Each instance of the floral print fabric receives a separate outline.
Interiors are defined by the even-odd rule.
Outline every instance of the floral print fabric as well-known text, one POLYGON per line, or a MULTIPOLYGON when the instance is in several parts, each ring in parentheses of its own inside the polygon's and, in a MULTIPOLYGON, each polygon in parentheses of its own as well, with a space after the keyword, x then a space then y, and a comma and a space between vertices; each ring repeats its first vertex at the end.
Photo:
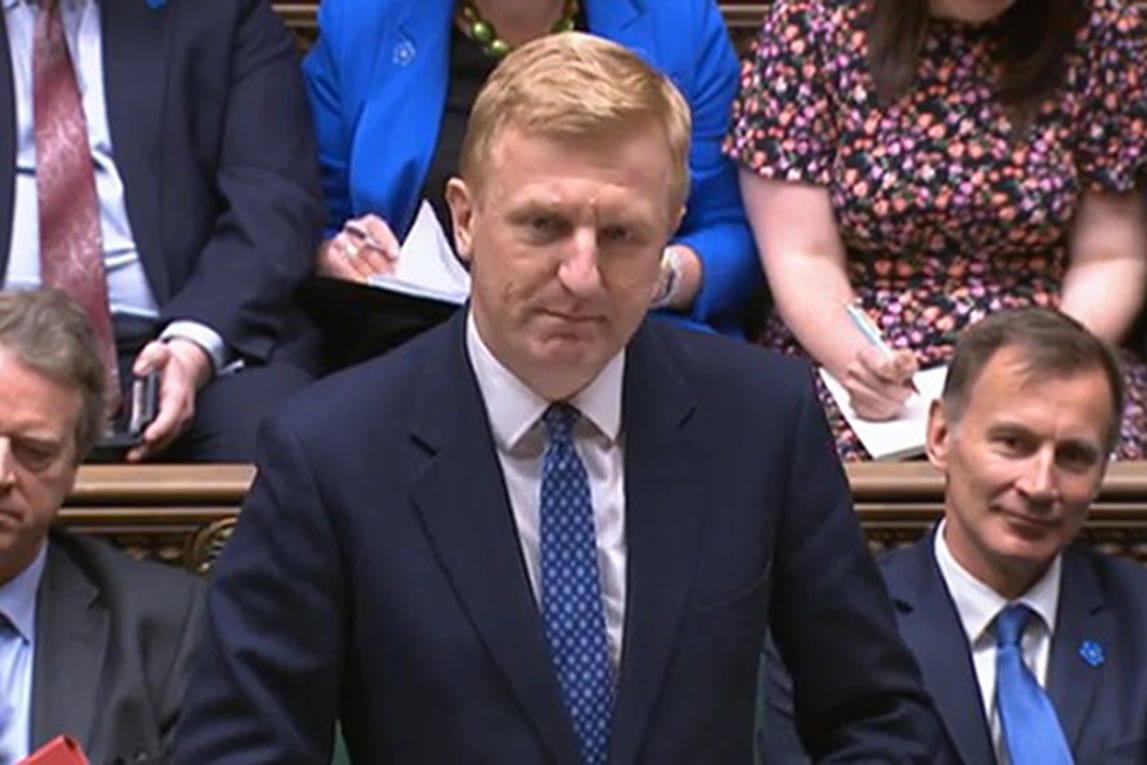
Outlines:
MULTIPOLYGON (((887 107, 878 103, 868 66, 864 19, 867 3, 854 0, 776 0, 741 73, 741 95, 734 106, 734 124, 723 148, 731 157, 766 178, 826 186, 848 256, 848 276, 859 299, 894 347, 913 349, 923 369, 949 360, 959 330, 991 311, 1028 304, 1057 305, 1068 262, 1068 233, 1083 192, 1129 192, 1147 160, 1147 37, 1140 9, 1112 0, 1093 0, 1090 17, 1068 54, 1063 88, 1042 104, 1027 131, 1017 132, 993 93, 992 22, 977 26, 934 18, 930 23, 912 89, 887 107)), ((1125 414, 1119 457, 1147 458, 1146 370, 1141 360, 1125 355, 1130 398, 1125 414)), ((844 459, 867 457, 823 388, 821 392, 844 459)), ((790 352, 803 353, 777 315, 768 316, 761 343, 790 352)))

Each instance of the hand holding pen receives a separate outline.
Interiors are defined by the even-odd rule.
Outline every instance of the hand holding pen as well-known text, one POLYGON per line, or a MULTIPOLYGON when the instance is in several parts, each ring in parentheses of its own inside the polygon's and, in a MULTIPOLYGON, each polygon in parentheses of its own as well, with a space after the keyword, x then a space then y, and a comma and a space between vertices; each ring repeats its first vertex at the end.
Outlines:
POLYGON ((320 274, 364 283, 371 275, 392 273, 399 253, 399 242, 386 222, 376 215, 368 214, 358 218, 349 220, 345 223, 341 232, 323 245, 320 249, 317 265, 320 274))
POLYGON ((918 369, 913 353, 907 350, 894 350, 887 344, 879 330, 860 307, 849 303, 844 306, 850 320, 863 336, 865 343, 857 352, 847 368, 842 382, 850 393, 852 408, 861 417, 872 420, 885 420, 894 418, 911 395, 918 392, 912 378, 918 369))

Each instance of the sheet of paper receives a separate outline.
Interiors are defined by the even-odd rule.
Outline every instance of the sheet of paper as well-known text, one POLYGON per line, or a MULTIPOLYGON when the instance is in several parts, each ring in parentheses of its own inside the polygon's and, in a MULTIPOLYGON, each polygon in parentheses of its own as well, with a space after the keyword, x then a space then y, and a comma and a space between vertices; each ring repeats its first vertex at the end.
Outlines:
POLYGON ((470 276, 457 258, 429 202, 424 199, 421 203, 413 225, 401 247, 394 273, 389 275, 376 274, 370 277, 369 283, 373 286, 410 295, 448 302, 461 305, 470 294, 470 276))
POLYGON ((928 409, 932 400, 940 397, 949 367, 945 365, 921 371, 914 376, 913 380, 920 393, 910 396, 898 416, 892 420, 876 422, 863 419, 853 411, 849 403, 849 396, 843 384, 824 368, 819 369, 821 377, 846 419, 874 460, 889 460, 902 459, 922 454, 924 450, 928 409))

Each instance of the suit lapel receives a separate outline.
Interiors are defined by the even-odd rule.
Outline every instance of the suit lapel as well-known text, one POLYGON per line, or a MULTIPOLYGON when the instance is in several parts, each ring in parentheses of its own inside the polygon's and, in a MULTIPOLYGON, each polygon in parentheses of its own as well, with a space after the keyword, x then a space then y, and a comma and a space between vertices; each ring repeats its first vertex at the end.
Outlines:
POLYGON ((885 573, 895 605, 901 634, 912 650, 923 674, 926 688, 933 698, 952 742, 964 763, 992 763, 995 759, 989 730, 966 636, 934 558, 933 549, 935 530, 887 566, 885 573))
POLYGON ((166 3, 154 10, 143 0, 104 0, 100 3, 106 109, 115 163, 124 185, 126 205, 135 243, 152 289, 161 304, 170 296, 166 265, 163 258, 162 227, 163 201, 162 197, 163 151, 157 140, 162 132, 160 124, 166 92, 168 34, 174 23, 167 18, 177 3, 166 3))
POLYGON ((6 23, 0 23, 0 220, 5 222, 0 225, 0 285, 7 271, 14 211, 14 193, 16 158, 16 117, 12 66, 6 23))
POLYGON ((612 762, 636 762, 644 728, 655 705, 693 578, 704 498, 702 477, 698 475, 689 437, 689 418, 695 406, 692 394, 660 338, 647 321, 630 345, 627 357, 623 401, 625 468, 627 567, 627 588, 624 642, 611 745, 612 762))
POLYGON ((412 438, 429 452, 425 468, 414 486, 413 497, 428 535, 468 615, 517 698, 523 712, 558 762, 577 760, 578 749, 562 703, 536 605, 521 556, 520 545, 480 393, 465 355, 464 332, 466 311, 458 311, 439 346, 440 352, 425 368, 426 385, 413 407, 412 438))
POLYGON ((1101 590, 1093 570, 1077 550, 1069 547, 1064 553, 1057 624, 1050 655, 1047 686, 1070 748, 1076 750, 1087 718, 1103 680, 1107 664, 1093 666, 1081 657, 1080 650, 1086 640, 1108 649, 1114 644, 1114 625, 1109 611, 1105 608, 1101 590))
POLYGON ((80 741, 91 754, 91 733, 98 695, 98 684, 104 661, 109 628, 106 610, 96 602, 99 593, 67 554, 49 542, 46 564, 38 596, 36 623, 36 644, 33 673, 32 748, 37 748, 58 734, 65 733, 80 741))

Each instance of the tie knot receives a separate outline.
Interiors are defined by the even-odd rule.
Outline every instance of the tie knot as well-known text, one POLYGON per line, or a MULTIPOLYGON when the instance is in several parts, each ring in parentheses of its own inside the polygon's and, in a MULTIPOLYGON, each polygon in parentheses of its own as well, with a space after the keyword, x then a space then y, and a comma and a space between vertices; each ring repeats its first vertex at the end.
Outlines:
POLYGON ((543 415, 543 420, 550 442, 571 442, 572 429, 580 417, 580 411, 567 403, 559 402, 551 405, 543 415))
POLYGON ((996 628, 997 646, 1018 646, 1023 633, 1033 613, 1029 607, 1020 603, 1009 605, 996 617, 996 628))

